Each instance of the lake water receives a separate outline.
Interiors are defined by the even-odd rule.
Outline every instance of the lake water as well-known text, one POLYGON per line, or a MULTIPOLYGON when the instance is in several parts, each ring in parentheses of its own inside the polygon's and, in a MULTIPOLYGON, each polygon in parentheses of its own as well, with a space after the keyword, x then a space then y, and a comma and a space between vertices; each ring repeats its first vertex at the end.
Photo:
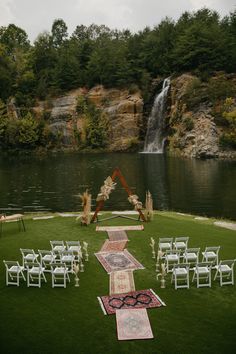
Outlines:
MULTIPOLYGON (((81 211, 81 203, 78 194, 88 189, 92 193, 93 209, 96 203, 96 197, 105 178, 112 174, 114 167, 119 167, 132 191, 139 196, 140 201, 145 202, 145 191, 150 190, 154 200, 154 209, 173 210, 187 213, 236 219, 236 162, 212 160, 198 160, 184 159, 157 154, 119 153, 88 154, 70 153, 57 153, 40 157, 29 155, 18 156, 4 155, 0 156, 0 212, 8 213, 38 211, 81 211)), ((105 205, 105 210, 116 210, 133 209, 127 200, 127 196, 118 179, 116 188, 105 205)))

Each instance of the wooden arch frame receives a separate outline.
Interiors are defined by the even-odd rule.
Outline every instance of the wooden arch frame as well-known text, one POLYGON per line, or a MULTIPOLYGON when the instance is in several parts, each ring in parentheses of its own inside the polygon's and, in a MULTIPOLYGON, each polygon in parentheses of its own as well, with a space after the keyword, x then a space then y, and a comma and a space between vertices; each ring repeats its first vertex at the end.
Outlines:
MULTIPOLYGON (((119 178, 122 185, 126 191, 128 195, 129 196, 133 194, 130 189, 126 181, 119 168, 115 168, 111 177, 112 181, 114 181, 117 177, 119 178)), ((103 208, 105 201, 103 200, 101 200, 97 202, 97 204, 95 212, 91 220, 91 222, 95 222, 95 220, 98 221, 98 215, 99 211, 103 208)), ((146 221, 146 219, 144 215, 141 210, 141 209, 136 210, 139 212, 139 220, 146 221)))

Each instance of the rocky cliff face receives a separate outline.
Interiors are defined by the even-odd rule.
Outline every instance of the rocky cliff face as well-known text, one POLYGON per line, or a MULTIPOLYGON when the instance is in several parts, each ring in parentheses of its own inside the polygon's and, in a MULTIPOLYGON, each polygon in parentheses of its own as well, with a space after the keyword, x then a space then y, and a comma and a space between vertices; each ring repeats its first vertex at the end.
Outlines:
POLYGON ((139 92, 130 95, 127 90, 106 89, 102 86, 97 86, 88 91, 81 89, 72 91, 66 95, 53 99, 50 103, 46 102, 38 102, 38 104, 34 109, 36 113, 41 114, 47 112, 49 127, 52 134, 56 136, 60 135, 63 146, 75 146, 75 127, 81 131, 86 127, 86 121, 83 116, 78 114, 76 110, 77 102, 77 98, 80 96, 84 97, 91 102, 105 114, 108 120, 109 131, 108 138, 108 150, 115 151, 120 151, 129 149, 133 144, 137 144, 139 140, 139 136, 140 124, 142 120, 143 106, 143 100, 139 92))
POLYGON ((88 98, 98 107, 100 107, 107 116, 109 121, 109 150, 113 151, 128 150, 133 144, 138 142, 139 138, 140 125, 142 121, 143 105, 143 100, 139 92, 130 95, 127 90, 106 89, 102 86, 98 86, 88 91, 88 98))
MULTIPOLYGON (((236 110, 236 75, 228 75, 220 73, 211 78, 207 84, 191 74, 185 74, 172 79, 168 97, 165 117, 166 125, 166 147, 170 153, 188 157, 202 158, 223 157, 229 157, 236 158, 236 151, 232 148, 223 149, 221 143, 223 135, 227 132, 230 139, 235 136, 236 145, 236 132, 233 132, 226 120, 222 118, 224 111, 236 110), (231 101, 230 108, 225 106, 226 91, 231 101)), ((78 148, 78 141, 76 134, 80 132, 82 140, 86 139, 86 131, 88 124, 85 116, 77 112, 78 97, 82 97, 91 102, 102 112, 108 122, 107 130, 108 140, 106 150, 115 151, 126 151, 132 148, 140 149, 144 139, 143 128, 147 123, 148 113, 151 109, 151 105, 144 111, 144 107, 148 107, 147 101, 144 103, 140 92, 130 94, 128 90, 106 89, 102 86, 96 86, 90 90, 78 89, 46 102, 39 102, 34 109, 36 114, 45 116, 48 124, 48 128, 53 136, 59 137, 62 145, 68 147, 78 148)), ((155 88, 155 95, 160 89, 162 80, 158 78, 155 88)))
MULTIPOLYGON (((197 78, 189 74, 184 74, 172 80, 170 94, 170 102, 169 113, 167 119, 167 125, 169 126, 168 149, 172 153, 186 157, 206 158, 221 157, 236 157, 236 152, 231 149, 226 150, 222 149, 220 142, 222 135, 227 128, 217 124, 216 113, 216 106, 219 111, 224 109, 222 100, 215 101, 213 105, 210 95, 212 88, 204 84, 200 84, 197 78)), ((230 85, 234 86, 235 77, 230 77, 228 81, 231 80, 230 85)), ((223 79, 227 80, 227 76, 223 79)))

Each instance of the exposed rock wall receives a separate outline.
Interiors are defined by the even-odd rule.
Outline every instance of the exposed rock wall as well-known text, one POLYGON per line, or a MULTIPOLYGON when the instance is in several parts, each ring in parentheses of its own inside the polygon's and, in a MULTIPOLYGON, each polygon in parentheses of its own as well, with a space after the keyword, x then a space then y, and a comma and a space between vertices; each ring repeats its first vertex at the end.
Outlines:
POLYGON ((205 98, 204 104, 201 103, 191 111, 186 103, 186 93, 188 88, 197 78, 190 74, 184 74, 172 80, 170 94, 170 108, 167 120, 167 124, 169 128, 168 145, 168 150, 172 153, 186 157, 204 158, 223 157, 236 157, 236 152, 232 151, 222 151, 220 144, 220 137, 224 129, 216 125, 215 118, 212 112, 212 104, 209 97, 205 98))
POLYGON ((139 139, 140 123, 142 121, 143 105, 143 100, 139 92, 130 95, 127 90, 110 89, 106 89, 102 86, 97 86, 88 91, 80 89, 81 90, 75 90, 63 96, 53 99, 48 108, 48 103, 40 101, 34 111, 38 113, 47 112, 49 117, 49 130, 56 136, 61 135, 62 143, 67 146, 72 146, 76 144, 75 141, 74 131, 75 127, 81 130, 86 123, 82 116, 79 116, 76 111, 77 99, 79 95, 84 96, 103 112, 107 115, 109 122, 109 136, 108 149, 114 151, 128 150, 134 142, 138 143, 139 139))
MULTIPOLYGON (((78 96, 82 96, 92 103, 103 112, 108 121, 108 139, 107 150, 114 151, 125 151, 134 146, 140 149, 145 137, 145 130, 148 114, 152 107, 145 102, 145 106, 140 92, 130 94, 128 90, 106 89, 102 86, 97 86, 89 90, 81 89, 74 90, 62 96, 49 101, 39 102, 34 109, 36 114, 42 115, 44 113, 48 123, 48 127, 51 133, 56 137, 60 137, 62 145, 68 147, 78 147, 78 141, 76 137, 76 132, 82 132, 81 138, 83 142, 86 138, 86 128, 88 123, 84 114, 78 115, 76 108, 78 96), (139 140, 142 135, 142 141, 139 140)), ((202 158, 223 157, 227 157, 236 158, 236 152, 232 150, 230 151, 223 151, 220 145, 220 139, 226 128, 218 125, 217 124, 209 97, 205 97, 203 103, 201 102, 192 109, 186 100, 186 93, 190 87, 197 78, 190 74, 186 73, 178 77, 172 79, 167 102, 166 121, 166 130, 167 142, 166 146, 170 153, 188 157, 202 158)), ((236 84, 236 75, 231 75, 223 74, 223 80, 236 84)), ((152 93, 153 98, 161 86, 161 78, 157 78, 155 86, 155 92, 152 93)), ((197 96, 199 94, 193 92, 193 98, 197 96)))

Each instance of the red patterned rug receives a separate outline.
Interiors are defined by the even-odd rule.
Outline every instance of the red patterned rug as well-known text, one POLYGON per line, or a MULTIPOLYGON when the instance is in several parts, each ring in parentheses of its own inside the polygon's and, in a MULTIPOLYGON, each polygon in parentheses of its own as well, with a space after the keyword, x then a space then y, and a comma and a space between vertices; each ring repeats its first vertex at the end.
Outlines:
POLYGON ((125 231, 140 230, 144 230, 144 226, 142 225, 128 225, 126 226, 98 226, 96 227, 96 231, 125 231))
POLYGON ((127 235, 125 231, 109 231, 107 232, 108 234, 109 240, 112 241, 124 240, 128 241, 128 239, 127 235))
POLYGON ((153 338, 153 335, 149 319, 147 313, 146 309, 129 309, 127 310, 117 310, 116 313, 117 330, 118 340, 123 340, 144 339, 148 339, 153 338))
POLYGON ((113 241, 105 240, 105 242, 102 247, 100 251, 101 252, 120 252, 124 250, 126 246, 127 240, 117 241, 113 241))
POLYGON ((133 275, 133 271, 131 270, 127 270, 125 271, 120 271, 112 272, 110 275, 110 295, 116 294, 127 293, 133 291, 135 291, 135 287, 133 275))
POLYGON ((165 304, 159 297, 151 288, 146 290, 134 291, 128 293, 111 295, 112 296, 106 296, 98 297, 99 302, 104 313, 105 314, 114 314, 117 310, 124 309, 129 309, 133 308, 137 309, 144 308, 154 308, 163 306, 167 306, 165 304))
POLYGON ((95 253, 95 255, 104 268, 107 272, 109 274, 114 271, 122 270, 137 269, 144 269, 144 268, 141 263, 139 263, 126 249, 122 252, 104 252, 95 253))

